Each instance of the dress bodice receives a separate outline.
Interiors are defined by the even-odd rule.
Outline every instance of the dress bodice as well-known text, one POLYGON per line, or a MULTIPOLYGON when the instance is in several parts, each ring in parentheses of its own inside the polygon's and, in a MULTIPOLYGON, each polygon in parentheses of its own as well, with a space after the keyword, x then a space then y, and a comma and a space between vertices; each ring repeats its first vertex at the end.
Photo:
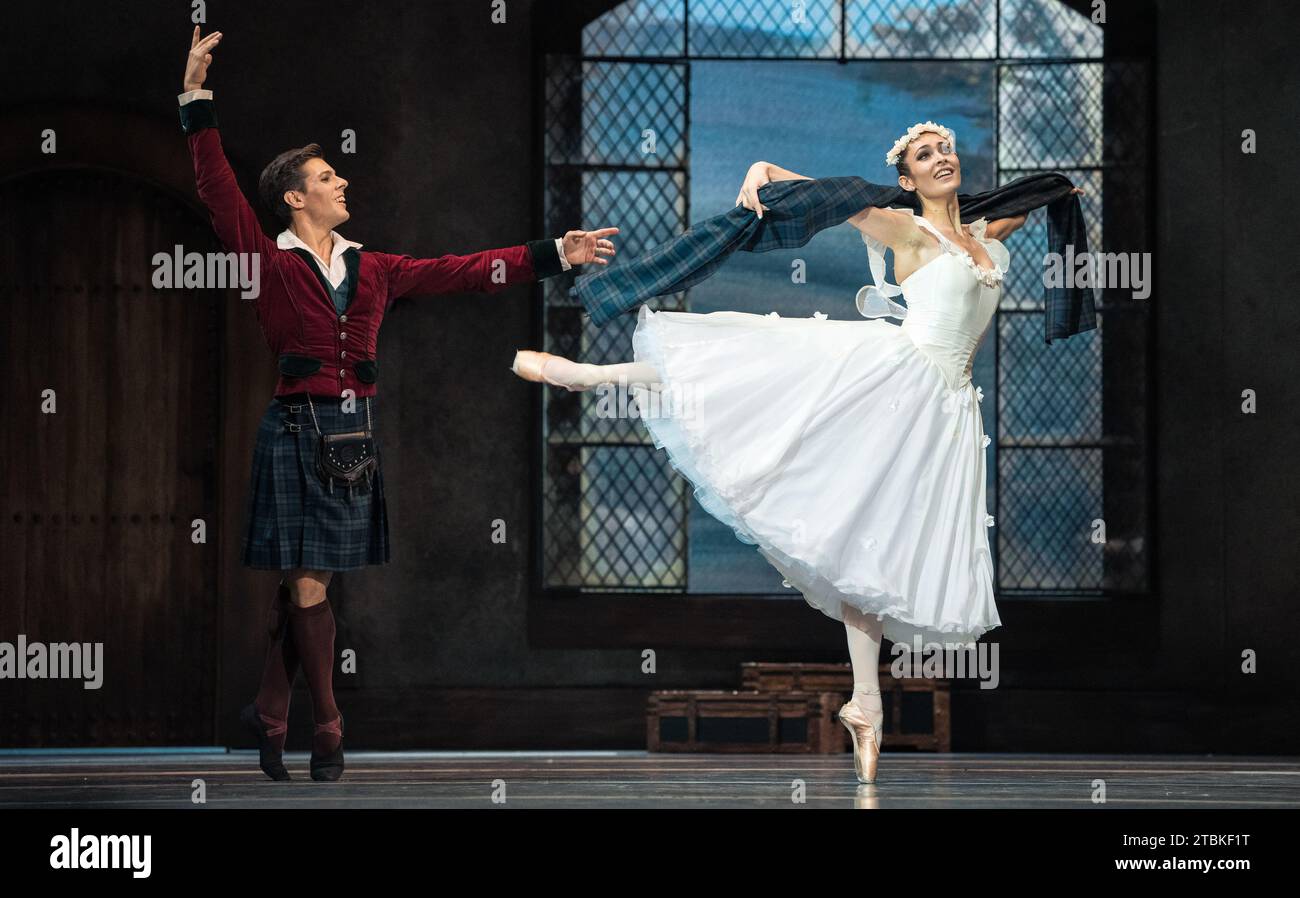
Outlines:
POLYGON ((915 222, 936 237, 943 253, 923 265, 897 285, 884 281, 883 244, 862 235, 868 246, 875 285, 862 288, 856 301, 860 312, 867 317, 888 316, 902 318, 902 328, 916 346, 940 367, 950 390, 969 384, 974 355, 996 312, 1004 276, 1009 266, 1009 253, 1001 241, 984 236, 987 220, 982 218, 970 224, 971 234, 982 244, 994 266, 990 269, 981 268, 970 254, 945 237, 930 221, 912 212, 915 222), (901 293, 908 300, 905 308, 888 297, 901 293))

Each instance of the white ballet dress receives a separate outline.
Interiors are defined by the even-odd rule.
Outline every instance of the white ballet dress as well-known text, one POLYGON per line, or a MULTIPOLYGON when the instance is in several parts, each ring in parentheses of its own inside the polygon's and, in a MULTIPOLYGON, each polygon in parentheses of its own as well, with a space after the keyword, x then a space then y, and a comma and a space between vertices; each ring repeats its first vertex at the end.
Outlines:
POLYGON ((857 307, 868 320, 832 321, 819 312, 809 319, 729 311, 702 314, 640 309, 633 339, 635 359, 652 364, 660 375, 659 397, 634 387, 646 427, 675 468, 691 482, 700 505, 758 550, 810 605, 839 620, 846 604, 881 618, 884 637, 896 643, 970 644, 1001 622, 995 605, 985 482, 987 446, 980 410, 983 392, 971 382, 971 363, 998 305, 1010 254, 999 240, 984 237, 986 219, 971 222, 970 229, 995 266, 986 270, 924 218, 913 213, 916 222, 936 237, 943 252, 896 285, 885 282, 884 246, 864 235, 874 282, 858 292, 857 307), (889 298, 902 292, 908 303, 904 307, 889 298), (902 318, 901 327, 878 319, 902 318))

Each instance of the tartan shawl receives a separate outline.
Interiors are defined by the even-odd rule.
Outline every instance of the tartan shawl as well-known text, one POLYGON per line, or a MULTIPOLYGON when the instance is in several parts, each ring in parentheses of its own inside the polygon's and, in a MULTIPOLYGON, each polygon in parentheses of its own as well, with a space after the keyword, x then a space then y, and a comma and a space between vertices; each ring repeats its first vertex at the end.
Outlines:
MULTIPOLYGON (((693 225, 684 232, 635 258, 578 277, 570 292, 598 327, 654 297, 680 292, 712 275, 734 251, 760 252, 805 245, 817 232, 840 224, 867 207, 903 206, 922 211, 918 196, 897 186, 874 184, 856 176, 770 182, 758 190, 759 199, 767 208, 762 219, 741 205, 693 225)), ((1030 174, 991 190, 957 197, 963 222, 1016 216, 1044 205, 1047 209, 1047 250, 1068 261, 1070 248, 1075 258, 1087 254, 1087 237, 1078 196, 1070 192, 1074 185, 1059 171, 1030 174)), ((1069 280, 1066 285, 1044 285, 1044 323, 1046 343, 1097 327, 1092 287, 1069 280)))

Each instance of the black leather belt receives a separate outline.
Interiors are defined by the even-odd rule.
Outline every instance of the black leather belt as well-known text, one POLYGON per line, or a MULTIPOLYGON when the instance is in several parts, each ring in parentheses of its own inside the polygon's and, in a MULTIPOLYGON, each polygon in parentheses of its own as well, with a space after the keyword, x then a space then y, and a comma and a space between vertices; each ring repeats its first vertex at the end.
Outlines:
POLYGON ((289 401, 284 397, 280 397, 281 407, 289 413, 281 420, 285 428, 288 432, 297 433, 303 431, 304 427, 293 419, 297 414, 305 411, 307 407, 305 399, 300 404, 296 404, 289 401))
MULTIPOLYGON (((308 422, 300 423, 294 418, 298 415, 308 416, 308 393, 302 392, 275 396, 285 414, 282 420, 286 431, 293 433, 298 433, 306 429, 310 430, 313 426, 308 422)), ((313 394, 310 400, 318 405, 326 403, 340 403, 342 400, 340 396, 313 394)), ((357 403, 365 402, 364 398, 358 398, 357 403)))

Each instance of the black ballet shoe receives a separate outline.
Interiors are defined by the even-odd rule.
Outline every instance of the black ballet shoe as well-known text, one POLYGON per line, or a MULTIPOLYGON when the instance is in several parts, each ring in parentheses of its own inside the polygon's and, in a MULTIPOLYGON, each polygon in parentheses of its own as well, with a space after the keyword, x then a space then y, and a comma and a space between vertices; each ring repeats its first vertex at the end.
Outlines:
POLYGON ((318 756, 314 749, 310 759, 310 771, 312 779, 318 781, 337 781, 341 776, 344 770, 344 754, 342 746, 343 728, 343 719, 341 713, 338 718, 328 723, 315 725, 315 732, 335 732, 339 737, 338 745, 333 753, 327 756, 318 756))
POLYGON ((252 733, 257 741, 259 752, 259 767, 270 779, 278 781, 286 781, 292 778, 284 765, 282 753, 276 751, 271 743, 270 737, 288 729, 285 721, 276 721, 274 728, 268 729, 257 710, 255 704, 250 704, 241 709, 240 718, 246 729, 252 733))

